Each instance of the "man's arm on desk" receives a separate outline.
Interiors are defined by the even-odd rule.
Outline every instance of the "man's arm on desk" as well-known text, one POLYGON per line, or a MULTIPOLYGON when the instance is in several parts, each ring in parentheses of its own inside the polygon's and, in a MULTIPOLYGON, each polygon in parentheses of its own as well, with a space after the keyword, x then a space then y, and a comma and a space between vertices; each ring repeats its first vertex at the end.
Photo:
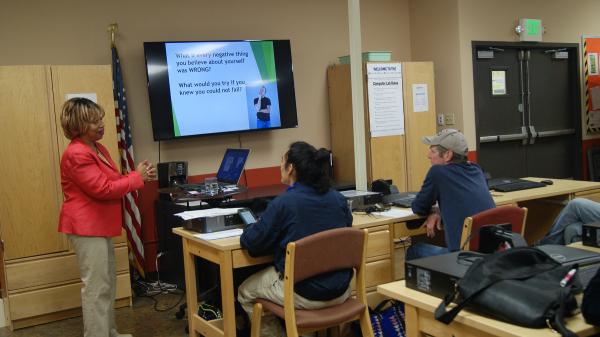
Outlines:
POLYGON ((435 229, 441 230, 441 217, 439 213, 439 208, 435 205, 439 195, 437 186, 434 182, 436 166, 432 166, 428 172, 424 181, 421 189, 412 204, 412 209, 414 213, 422 216, 427 215, 427 217, 422 226, 426 228, 428 237, 435 237, 435 229))
POLYGON ((436 202, 438 198, 438 194, 437 185, 434 180, 435 176, 434 171, 437 169, 435 165, 430 168, 427 174, 423 183, 421 189, 417 194, 412 204, 412 209, 415 214, 424 215, 430 215, 432 207, 436 202))
POLYGON ((254 257, 264 255, 268 255, 273 253, 281 230, 280 226, 282 222, 280 220, 281 208, 277 200, 273 200, 256 223, 246 226, 243 233, 240 238, 241 247, 247 250, 250 255, 254 257))

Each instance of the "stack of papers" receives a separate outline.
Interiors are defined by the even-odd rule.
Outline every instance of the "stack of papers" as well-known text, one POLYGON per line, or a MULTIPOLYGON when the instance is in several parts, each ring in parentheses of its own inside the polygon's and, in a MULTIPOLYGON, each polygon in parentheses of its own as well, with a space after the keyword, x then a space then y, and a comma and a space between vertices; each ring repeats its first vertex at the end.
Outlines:
POLYGON ((239 228, 234 228, 236 229, 233 229, 221 231, 210 233, 204 233, 194 234, 195 237, 206 240, 215 240, 230 237, 239 236, 243 233, 243 229, 239 228))
POLYGON ((209 209, 188 211, 175 214, 173 214, 180 217, 184 220, 187 220, 204 217, 214 217, 224 215, 236 214, 240 208, 213 208, 209 209))
POLYGON ((377 192, 366 191, 354 190, 348 190, 346 191, 341 191, 340 194, 347 198, 357 197, 361 196, 372 195, 381 194, 377 192))
POLYGON ((381 216, 395 218, 400 218, 412 215, 414 214, 411 210, 407 210, 401 209, 393 208, 389 210, 382 212, 377 212, 371 213, 378 216, 381 216))

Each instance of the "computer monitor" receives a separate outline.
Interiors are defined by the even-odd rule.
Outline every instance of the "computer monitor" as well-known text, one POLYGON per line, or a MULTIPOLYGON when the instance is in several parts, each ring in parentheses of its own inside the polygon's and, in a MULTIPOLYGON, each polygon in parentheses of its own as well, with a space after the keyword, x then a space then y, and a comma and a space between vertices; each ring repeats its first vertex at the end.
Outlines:
POLYGON ((227 149, 225 153, 217 174, 217 178, 218 182, 222 183, 237 184, 240 178, 250 151, 249 149, 233 149, 229 148, 231 149, 227 149))

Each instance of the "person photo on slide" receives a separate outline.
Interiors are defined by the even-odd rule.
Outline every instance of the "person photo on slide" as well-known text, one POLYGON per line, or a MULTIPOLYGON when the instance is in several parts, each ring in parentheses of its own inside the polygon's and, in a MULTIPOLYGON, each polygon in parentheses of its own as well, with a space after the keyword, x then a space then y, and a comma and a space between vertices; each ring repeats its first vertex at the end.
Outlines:
POLYGON ((257 128, 270 128, 270 119, 271 101, 266 95, 266 86, 261 86, 259 90, 259 95, 256 99, 255 97, 253 102, 257 112, 257 128))

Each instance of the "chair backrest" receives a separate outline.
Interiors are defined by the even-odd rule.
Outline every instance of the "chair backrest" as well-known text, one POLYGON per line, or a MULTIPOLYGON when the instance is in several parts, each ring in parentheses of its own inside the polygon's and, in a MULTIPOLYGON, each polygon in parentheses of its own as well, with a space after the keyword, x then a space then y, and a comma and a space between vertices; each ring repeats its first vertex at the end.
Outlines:
POLYGON ((355 297, 348 297, 344 303, 334 305, 329 308, 321 308, 327 312, 322 314, 328 319, 318 322, 316 315, 308 319, 304 316, 303 328, 320 328, 336 325, 351 320, 360 319, 361 330, 364 336, 373 337, 373 332, 369 321, 365 282, 365 260, 367 245, 367 230, 348 227, 322 231, 297 241, 288 243, 286 250, 286 255, 284 279, 284 313, 287 335, 293 337, 299 335, 297 327, 294 288, 295 283, 323 273, 344 269, 352 268, 356 270, 355 279, 356 293, 355 297))
POLYGON ((325 231, 314 234, 294 242, 295 249, 294 264, 294 284, 298 282, 323 273, 344 269, 352 268, 359 269, 363 258, 363 246, 366 234, 363 230, 349 227, 344 227, 325 231))
POLYGON ((465 219, 461 239, 461 247, 465 246, 465 250, 477 251, 479 248, 479 229, 485 225, 492 225, 510 223, 512 226, 512 231, 518 233, 523 234, 525 226, 527 212, 527 208, 514 206, 502 206, 489 209, 472 216, 465 219))

